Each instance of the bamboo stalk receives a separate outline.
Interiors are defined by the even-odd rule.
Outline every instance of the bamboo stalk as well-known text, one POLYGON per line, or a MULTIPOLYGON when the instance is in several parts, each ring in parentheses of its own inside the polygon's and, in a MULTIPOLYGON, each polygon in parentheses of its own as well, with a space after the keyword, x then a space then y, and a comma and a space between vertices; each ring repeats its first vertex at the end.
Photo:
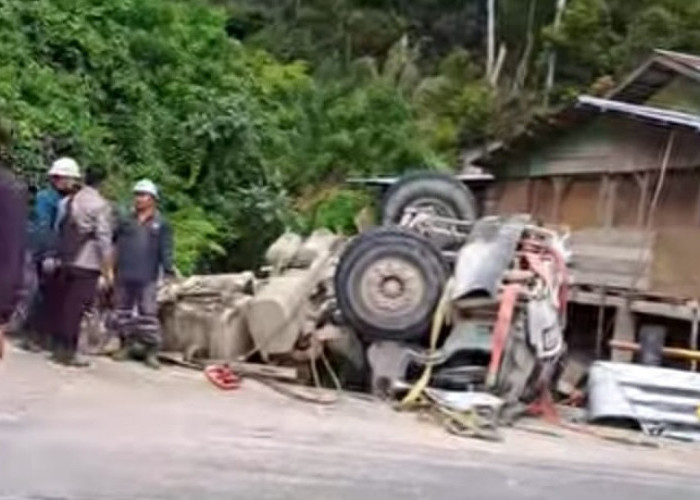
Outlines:
MULTIPOLYGON (((662 355, 666 357, 694 361, 700 361, 700 351, 688 349, 669 347, 662 347, 662 355)), ((617 340, 612 339, 609 343, 611 348, 616 349, 637 352, 641 352, 641 347, 639 343, 617 340)))

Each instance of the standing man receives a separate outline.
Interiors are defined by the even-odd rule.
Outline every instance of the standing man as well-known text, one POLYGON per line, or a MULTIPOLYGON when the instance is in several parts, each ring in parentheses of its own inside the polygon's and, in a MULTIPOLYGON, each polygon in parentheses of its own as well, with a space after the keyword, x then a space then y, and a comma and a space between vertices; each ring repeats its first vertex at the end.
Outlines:
POLYGON ((87 173, 84 185, 74 194, 66 198, 59 208, 58 223, 58 258, 60 262, 59 278, 60 302, 54 333, 55 342, 53 359, 60 363, 77 367, 86 367, 90 364, 77 353, 82 317, 94 301, 100 276, 109 284, 113 282, 112 261, 112 230, 111 207, 98 190, 105 175, 101 168, 94 168, 87 173))
POLYGON ((39 350, 42 344, 47 342, 51 324, 55 320, 47 307, 58 292, 55 256, 57 231, 56 224, 60 201, 78 186, 81 176, 80 168, 73 158, 62 157, 53 162, 48 172, 49 186, 39 191, 36 196, 29 225, 29 246, 24 268, 24 285, 25 289, 11 322, 11 329, 14 334, 23 330, 28 320, 32 319, 32 328, 39 331, 28 333, 21 345, 28 350, 39 350), (36 304, 37 298, 41 299, 42 303, 36 304), (33 310, 35 305, 38 305, 38 310, 33 310), (31 334, 38 334, 41 339, 31 334))
POLYGON ((50 257, 56 242, 56 225, 60 201, 67 195, 73 192, 80 182, 82 175, 76 160, 66 157, 55 160, 48 171, 49 185, 37 193, 32 216, 32 249, 37 257, 42 260, 46 257, 50 257))
POLYGON ((121 349, 113 356, 117 360, 126 360, 132 353, 137 343, 144 349, 146 365, 155 369, 159 368, 157 354, 161 344, 161 332, 158 318, 157 287, 161 273, 167 277, 174 276, 173 257, 173 236, 171 228, 157 209, 159 195, 156 185, 148 179, 138 181, 134 187, 134 204, 132 213, 119 223, 115 234, 116 248, 116 274, 115 297, 116 315, 115 322, 122 344, 121 349))
POLYGON ((0 311, 0 360, 3 356, 4 348, 4 335, 6 324, 14 311, 22 281, 22 270, 25 251, 26 227, 27 222, 26 211, 27 201, 25 191, 15 178, 7 171, 3 169, 0 172, 0 311))

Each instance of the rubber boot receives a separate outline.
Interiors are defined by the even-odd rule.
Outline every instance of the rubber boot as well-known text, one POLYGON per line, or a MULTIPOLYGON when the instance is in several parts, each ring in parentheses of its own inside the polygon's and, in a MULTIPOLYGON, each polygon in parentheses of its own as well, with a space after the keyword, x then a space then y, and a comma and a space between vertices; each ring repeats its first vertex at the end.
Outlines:
POLYGON ((120 362, 127 361, 130 357, 130 347, 124 343, 118 350, 114 352, 111 356, 114 361, 120 362))
POLYGON ((83 356, 78 353, 62 348, 56 348, 51 355, 51 360, 56 363, 66 366, 78 368, 87 368, 92 364, 83 356))
POLYGON ((160 369, 161 366, 157 356, 158 352, 157 349, 150 349, 146 354, 144 361, 144 364, 148 367, 156 370, 160 369))
POLYGON ((49 358, 52 362, 63 365, 65 365, 69 359, 69 354, 63 347, 54 346, 51 351, 49 358))
POLYGON ((37 353, 41 352, 42 348, 40 344, 33 339, 28 337, 24 337, 20 343, 20 348, 28 352, 37 353))
POLYGON ((84 356, 78 353, 73 353, 75 354, 70 355, 65 364, 68 366, 78 368, 87 368, 91 366, 90 361, 84 356))

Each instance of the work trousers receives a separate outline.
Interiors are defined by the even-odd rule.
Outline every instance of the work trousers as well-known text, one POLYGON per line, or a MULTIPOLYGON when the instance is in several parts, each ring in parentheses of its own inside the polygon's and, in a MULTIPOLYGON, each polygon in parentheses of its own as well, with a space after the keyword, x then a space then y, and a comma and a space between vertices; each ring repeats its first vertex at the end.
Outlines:
POLYGON ((75 355, 80 335, 82 318, 85 313, 91 306, 96 297, 98 280, 100 275, 99 271, 85 269, 73 267, 66 267, 59 270, 55 278, 59 281, 53 284, 61 294, 57 296, 53 295, 49 297, 50 303, 48 309, 57 314, 53 338, 55 350, 59 350, 70 355, 75 355))
POLYGON ((41 345, 48 348, 53 348, 58 341, 58 335, 59 321, 62 316, 64 301, 64 295, 63 272, 60 270, 50 273, 44 273, 40 266, 38 266, 39 287, 38 288, 36 302, 30 322, 32 329, 37 335, 35 340, 41 345))
POLYGON ((26 334, 25 329, 27 326, 34 308, 38 294, 39 284, 36 265, 33 256, 30 252, 26 252, 25 261, 23 271, 23 280, 19 298, 14 312, 9 322, 7 333, 12 334, 26 334))
POLYGON ((118 280, 115 287, 115 315, 113 321, 114 328, 124 344, 137 342, 149 348, 159 349, 162 342, 160 324, 158 317, 157 290, 157 282, 142 283, 118 280))

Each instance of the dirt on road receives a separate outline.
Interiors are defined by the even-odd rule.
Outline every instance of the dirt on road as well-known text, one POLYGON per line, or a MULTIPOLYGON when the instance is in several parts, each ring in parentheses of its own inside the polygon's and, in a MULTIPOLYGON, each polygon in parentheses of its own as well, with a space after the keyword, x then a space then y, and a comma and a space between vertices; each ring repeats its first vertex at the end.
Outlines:
MULTIPOLYGON (((93 367, 83 371, 52 365, 42 356, 12 350, 0 367, 0 498, 223 498, 235 491, 239 498, 367 498, 368 487, 372 498, 464 498, 464 482, 480 481, 478 498, 509 498, 507 491, 517 494, 511 498, 549 498, 551 481, 590 485, 584 491, 607 484, 629 484, 635 499, 661 497, 639 495, 639 491, 681 498, 700 492, 700 483, 695 478, 700 457, 700 446, 662 442, 657 449, 609 442, 584 434, 554 429, 558 436, 539 435, 514 429, 506 430, 502 444, 450 436, 443 429, 412 414, 396 412, 383 403, 347 394, 334 406, 316 406, 287 398, 253 380, 245 380, 240 390, 225 392, 212 387, 200 373, 171 367, 155 373, 137 364, 98 359, 93 367)), ((575 487, 568 497, 577 498, 575 487)))

